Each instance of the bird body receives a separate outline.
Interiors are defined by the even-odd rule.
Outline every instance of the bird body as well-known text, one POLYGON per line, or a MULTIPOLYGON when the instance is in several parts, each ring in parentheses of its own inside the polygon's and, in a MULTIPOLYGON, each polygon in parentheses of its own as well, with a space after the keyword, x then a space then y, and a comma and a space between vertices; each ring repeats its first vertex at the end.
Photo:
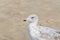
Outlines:
POLYGON ((52 37, 53 39, 58 36, 60 35, 59 33, 57 33, 54 29, 47 27, 39 26, 33 25, 35 26, 30 25, 32 26, 29 26, 28 30, 30 31, 28 31, 30 36, 33 40, 47 40, 48 39, 49 36, 51 40, 52 37), (47 36, 47 39, 46 38, 47 36))
POLYGON ((35 40, 39 37, 40 31, 39 33, 39 28, 36 26, 29 26, 28 30, 30 31, 28 31, 31 38, 35 40))
POLYGON ((43 26, 39 26, 37 25, 38 23, 38 16, 36 15, 30 15, 27 19, 30 23, 28 29, 29 34, 32 40, 59 40, 55 38, 58 38, 60 36, 59 32, 58 32, 55 30, 51 28, 43 26))

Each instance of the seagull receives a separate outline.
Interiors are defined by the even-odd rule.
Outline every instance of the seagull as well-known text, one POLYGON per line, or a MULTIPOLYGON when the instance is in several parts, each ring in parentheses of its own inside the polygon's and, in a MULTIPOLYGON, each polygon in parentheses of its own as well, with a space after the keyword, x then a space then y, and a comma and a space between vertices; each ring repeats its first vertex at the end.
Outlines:
POLYGON ((55 29, 50 28, 45 26, 39 26, 38 23, 38 16, 36 14, 32 14, 28 16, 24 21, 29 21, 28 30, 28 34, 30 35, 31 39, 32 40, 59 40, 60 34, 60 32, 55 30, 55 29))

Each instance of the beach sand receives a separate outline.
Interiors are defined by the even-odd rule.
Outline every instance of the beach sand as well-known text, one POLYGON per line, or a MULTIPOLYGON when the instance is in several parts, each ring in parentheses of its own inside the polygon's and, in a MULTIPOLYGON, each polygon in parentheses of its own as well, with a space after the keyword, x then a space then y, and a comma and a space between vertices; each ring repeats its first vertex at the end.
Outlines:
POLYGON ((27 31, 29 30, 27 30, 28 26, 28 22, 26 21, 27 22, 22 21, 27 18, 30 14, 37 14, 39 17, 39 25, 50 27, 57 30, 60 30, 60 0, 0 0, 0 40, 30 40, 30 38, 27 31))

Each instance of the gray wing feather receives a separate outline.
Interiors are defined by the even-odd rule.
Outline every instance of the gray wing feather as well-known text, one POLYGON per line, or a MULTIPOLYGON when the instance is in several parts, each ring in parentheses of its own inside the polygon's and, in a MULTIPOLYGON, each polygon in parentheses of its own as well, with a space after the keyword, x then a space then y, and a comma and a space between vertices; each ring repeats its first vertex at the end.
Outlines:
POLYGON ((56 31, 56 33, 60 34, 60 32, 56 31))

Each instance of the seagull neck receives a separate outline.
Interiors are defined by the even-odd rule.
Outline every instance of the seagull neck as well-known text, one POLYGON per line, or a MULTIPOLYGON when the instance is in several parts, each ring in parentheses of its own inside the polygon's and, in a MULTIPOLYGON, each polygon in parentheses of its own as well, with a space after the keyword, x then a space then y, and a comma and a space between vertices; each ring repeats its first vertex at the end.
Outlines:
POLYGON ((28 25, 30 26, 37 26, 38 22, 33 22, 28 25))

